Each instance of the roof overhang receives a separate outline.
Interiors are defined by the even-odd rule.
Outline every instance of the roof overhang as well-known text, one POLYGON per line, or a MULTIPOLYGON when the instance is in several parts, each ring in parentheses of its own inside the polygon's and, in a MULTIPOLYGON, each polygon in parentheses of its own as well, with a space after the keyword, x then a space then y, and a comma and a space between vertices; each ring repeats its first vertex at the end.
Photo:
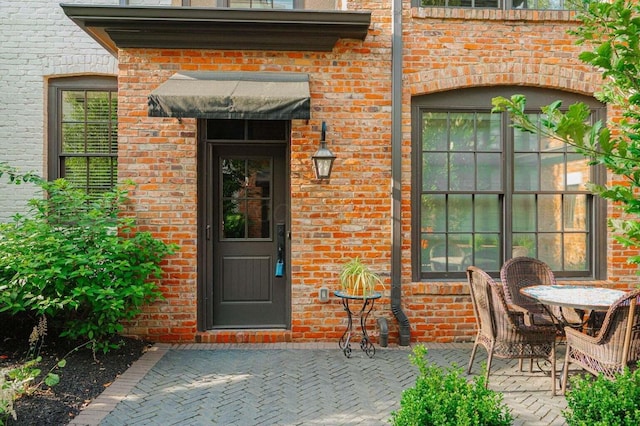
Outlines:
POLYGON ((247 50, 310 51, 331 51, 339 39, 352 39, 365 40, 371 21, 371 12, 343 11, 277 10, 179 7, 148 7, 60 4, 66 15, 112 54, 117 55, 118 48, 153 48, 247 50))
POLYGON ((153 91, 148 97, 149 117, 185 117, 215 119, 241 119, 274 120, 310 119, 310 104, 309 75, 304 73, 246 72, 178 72, 153 91))

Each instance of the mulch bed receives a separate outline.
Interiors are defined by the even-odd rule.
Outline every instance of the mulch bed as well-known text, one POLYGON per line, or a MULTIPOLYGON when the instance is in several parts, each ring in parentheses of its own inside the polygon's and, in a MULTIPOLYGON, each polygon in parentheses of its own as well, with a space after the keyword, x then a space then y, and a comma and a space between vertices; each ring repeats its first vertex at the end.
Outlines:
MULTIPOLYGON (((17 414, 17 420, 9 419, 7 425, 30 425, 39 426, 68 424, 88 403, 99 395, 152 345, 148 342, 128 337, 115 336, 113 342, 122 343, 121 347, 110 351, 106 354, 98 351, 95 355, 90 348, 84 347, 66 356, 66 366, 55 371, 60 377, 60 382, 51 388, 43 384, 32 394, 23 396, 15 402, 14 407, 17 414)), ((25 360, 29 350, 28 338, 33 322, 14 319, 5 315, 0 315, 0 368, 17 365, 25 360)), ((56 338, 58 332, 49 332, 40 351, 42 361, 37 365, 43 372, 47 372, 72 349, 83 343, 56 338)))

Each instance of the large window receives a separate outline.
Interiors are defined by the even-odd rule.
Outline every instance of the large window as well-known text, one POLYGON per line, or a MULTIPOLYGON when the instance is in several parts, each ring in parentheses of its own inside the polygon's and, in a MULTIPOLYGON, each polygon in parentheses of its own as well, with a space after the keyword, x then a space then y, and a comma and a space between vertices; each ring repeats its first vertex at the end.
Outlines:
POLYGON ((85 190, 89 193, 98 193, 110 189, 116 184, 117 172, 117 82, 115 78, 103 77, 73 77, 50 80, 49 88, 49 150, 48 175, 49 179, 64 178, 76 186, 85 190))
POLYGON ((533 119, 540 120, 540 107, 558 99, 564 99, 566 106, 580 99, 594 107, 594 119, 603 118, 605 108, 594 100, 561 92, 516 88, 503 88, 492 91, 473 89, 416 98, 413 103, 414 147, 413 165, 415 172, 413 200, 414 258, 417 278, 463 278, 467 265, 476 265, 491 273, 497 273, 505 259, 520 256, 536 257, 548 263, 559 277, 592 277, 599 273, 602 245, 595 244, 602 235, 596 231, 605 227, 602 201, 591 195, 587 189, 587 182, 602 182, 602 171, 593 167, 569 145, 512 129, 507 114, 491 113, 491 99, 495 96, 510 96, 515 93, 526 94, 533 119))

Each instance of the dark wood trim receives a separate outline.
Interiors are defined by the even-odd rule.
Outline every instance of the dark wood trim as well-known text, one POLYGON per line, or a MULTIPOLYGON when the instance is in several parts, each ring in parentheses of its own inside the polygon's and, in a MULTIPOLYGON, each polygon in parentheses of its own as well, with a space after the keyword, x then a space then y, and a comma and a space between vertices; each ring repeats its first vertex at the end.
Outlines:
POLYGON ((60 162, 61 144, 62 92, 76 90, 81 91, 88 90, 111 91, 117 92, 117 78, 113 76, 86 75, 82 76, 62 77, 52 78, 48 81, 47 108, 48 123, 47 130, 47 179, 53 180, 61 177, 60 162))
POLYGON ((371 21, 371 12, 244 9, 169 7, 140 7, 100 6, 60 4, 67 16, 112 54, 117 55, 118 48, 155 48, 245 50, 312 51, 331 51, 339 39, 350 39, 365 40, 371 21))

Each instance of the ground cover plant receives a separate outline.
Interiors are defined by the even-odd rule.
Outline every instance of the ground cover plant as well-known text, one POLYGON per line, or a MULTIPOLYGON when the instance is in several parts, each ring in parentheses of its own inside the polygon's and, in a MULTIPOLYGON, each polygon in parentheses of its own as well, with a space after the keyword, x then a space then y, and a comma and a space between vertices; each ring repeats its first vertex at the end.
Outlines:
POLYGON ((90 402, 103 392, 118 376, 126 371, 146 350, 151 344, 146 341, 116 335, 109 340, 119 348, 111 349, 106 355, 101 352, 96 353, 82 342, 59 337, 57 330, 51 329, 41 341, 42 345, 39 350, 39 362, 25 368, 25 359, 29 359, 32 348, 29 342, 31 319, 23 315, 10 316, 6 314, 0 314, 0 370, 13 370, 17 368, 29 375, 40 369, 40 374, 23 384, 20 389, 13 389, 19 396, 13 403, 15 418, 8 412, 2 413, 4 394, 0 394, 0 424, 4 423, 8 426, 27 425, 34 426, 58 426, 68 424, 90 402), (45 383, 39 384, 50 370, 58 376, 58 382, 50 387, 45 383), (67 364, 58 368, 58 364, 63 358, 67 364))
POLYGON ((396 426, 413 426, 422 425, 445 426, 468 426, 472 425, 499 426, 512 424, 513 418, 508 407, 502 401, 502 394, 486 388, 484 374, 476 376, 471 383, 463 376, 463 369, 454 365, 446 369, 427 362, 427 348, 422 345, 417 345, 410 356, 411 363, 415 365, 419 371, 415 386, 403 391, 400 403, 401 408, 392 413, 390 422, 396 426))

